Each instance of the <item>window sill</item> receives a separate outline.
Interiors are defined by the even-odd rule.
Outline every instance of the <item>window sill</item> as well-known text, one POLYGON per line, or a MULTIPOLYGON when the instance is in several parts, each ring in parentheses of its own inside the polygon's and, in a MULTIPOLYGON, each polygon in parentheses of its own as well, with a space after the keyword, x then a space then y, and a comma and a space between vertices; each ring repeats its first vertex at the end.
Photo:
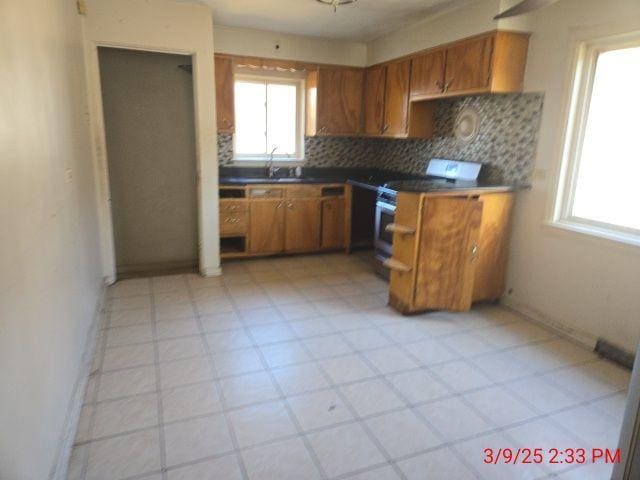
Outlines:
POLYGON ((548 221, 544 224, 550 227, 581 234, 622 244, 640 247, 640 235, 610 228, 583 223, 575 220, 567 219, 559 219, 561 220, 548 221))

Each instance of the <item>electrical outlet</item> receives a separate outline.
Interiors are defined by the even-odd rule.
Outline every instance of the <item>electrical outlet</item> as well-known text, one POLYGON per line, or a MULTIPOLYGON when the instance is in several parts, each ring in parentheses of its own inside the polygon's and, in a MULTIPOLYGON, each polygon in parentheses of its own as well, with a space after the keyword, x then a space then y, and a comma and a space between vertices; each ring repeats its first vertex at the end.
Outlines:
POLYGON ((86 15, 87 11, 87 7, 86 2, 85 0, 76 0, 76 2, 78 14, 82 15, 86 15))

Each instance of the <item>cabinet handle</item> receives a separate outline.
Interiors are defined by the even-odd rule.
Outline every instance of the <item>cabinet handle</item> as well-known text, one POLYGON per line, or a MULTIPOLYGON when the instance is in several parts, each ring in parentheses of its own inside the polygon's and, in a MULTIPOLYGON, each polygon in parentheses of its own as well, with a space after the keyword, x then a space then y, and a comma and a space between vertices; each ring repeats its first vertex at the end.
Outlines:
POLYGON ((293 210, 293 206, 294 207, 292 203, 288 203, 287 208, 291 210, 293 210))
POLYGON ((276 209, 278 209, 282 208, 283 204, 281 201, 277 206, 276 209))
POLYGON ((477 244, 474 244, 471 251, 471 262, 475 262, 476 258, 477 259, 479 248, 477 244))
POLYGON ((320 126, 319 133, 323 133, 325 132, 327 127, 326 126, 322 126, 321 128, 320 126))
POLYGON ((452 77, 444 86, 444 93, 448 92, 448 91, 450 87, 453 83, 455 81, 455 77, 452 77))
POLYGON ((226 218, 225 221, 225 223, 235 224, 240 222, 240 219, 238 218, 226 218))
POLYGON ((390 127, 390 125, 388 124, 386 125, 384 125, 381 130, 381 133, 386 133, 390 127))

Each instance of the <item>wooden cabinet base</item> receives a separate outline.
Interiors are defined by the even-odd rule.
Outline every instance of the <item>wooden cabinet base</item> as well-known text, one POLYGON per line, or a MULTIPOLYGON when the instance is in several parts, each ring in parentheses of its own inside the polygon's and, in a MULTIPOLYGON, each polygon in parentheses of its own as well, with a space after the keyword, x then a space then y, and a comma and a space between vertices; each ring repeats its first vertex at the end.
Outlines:
POLYGON ((350 252, 351 234, 351 186, 343 184, 310 184, 308 185, 260 185, 225 187, 220 187, 221 259, 232 259, 302 253, 324 252, 344 250, 350 252))
POLYGON ((503 295, 511 214, 513 209, 513 193, 470 194, 463 196, 411 193, 400 193, 397 198, 396 223, 402 227, 394 226, 393 257, 385 263, 391 270, 389 304, 403 314, 413 314, 431 310, 468 311, 473 302, 499 299, 503 295))

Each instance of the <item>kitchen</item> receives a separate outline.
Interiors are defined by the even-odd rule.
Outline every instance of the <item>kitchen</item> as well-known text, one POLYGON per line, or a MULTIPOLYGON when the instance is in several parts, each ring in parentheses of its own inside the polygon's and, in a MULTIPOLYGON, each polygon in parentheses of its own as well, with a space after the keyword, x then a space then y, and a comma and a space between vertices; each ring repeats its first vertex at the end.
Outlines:
POLYGON ((217 116, 221 149, 220 190, 221 255, 223 259, 240 259, 286 253, 308 253, 374 246, 377 272, 390 279, 390 303, 405 314, 431 310, 469 310, 473 302, 498 300, 504 294, 508 239, 515 191, 526 188, 530 180, 538 124, 542 109, 541 94, 522 95, 529 35, 495 31, 412 54, 412 56, 363 69, 224 55, 216 55, 217 116), (451 154, 459 159, 468 145, 481 149, 483 143, 492 143, 491 164, 419 158, 443 138, 451 137, 451 154), (269 102, 270 89, 282 88, 284 79, 290 80, 290 112, 304 121, 304 139, 296 139, 300 122, 290 121, 288 135, 269 120, 282 105, 269 102), (402 158, 402 172, 389 169, 386 149, 403 149, 403 138, 418 142, 415 164, 402 158), (491 111, 491 103, 503 103, 508 111, 500 111, 501 130, 494 130, 490 140, 478 140, 493 127, 494 118, 479 119, 482 110, 486 117, 499 115, 491 111), (323 144, 346 136, 345 150, 332 158, 324 153, 323 144), (519 145, 509 145, 497 155, 495 144, 506 141, 512 129, 523 129, 519 145), (361 154, 368 167, 357 167, 357 150, 377 140, 381 151, 361 154), (302 145, 314 141, 322 154, 305 157, 301 168, 302 145), (524 143, 530 157, 519 158, 520 165, 504 165, 524 143), (243 100, 249 89, 261 91, 264 98, 251 104, 243 100), (265 167, 251 167, 261 155, 249 152, 254 145, 266 160, 265 167), (508 115, 524 103, 528 108, 526 115, 508 115), (395 222, 398 192, 401 210, 396 213, 406 224, 395 222), (253 125, 256 118, 266 118, 259 126, 253 125), (490 94, 501 94, 497 102, 490 99, 490 94), (421 192, 430 197, 425 207, 421 192), (376 192, 375 208, 372 195, 362 191, 376 192), (277 140, 289 146, 284 150, 277 140), (392 245, 398 244, 393 257, 392 245))
POLYGON ((6 225, 0 327, 0 479, 296 479, 356 480, 635 478, 640 385, 634 355, 639 339, 637 280, 640 223, 635 206, 634 115, 640 103, 640 9, 635 1, 555 0, 283 0, 276 2, 220 0, 87 0, 51 2, 7 3, 0 44, 7 46, 5 86, 12 99, 5 110, 7 175, 2 175, 6 225))

